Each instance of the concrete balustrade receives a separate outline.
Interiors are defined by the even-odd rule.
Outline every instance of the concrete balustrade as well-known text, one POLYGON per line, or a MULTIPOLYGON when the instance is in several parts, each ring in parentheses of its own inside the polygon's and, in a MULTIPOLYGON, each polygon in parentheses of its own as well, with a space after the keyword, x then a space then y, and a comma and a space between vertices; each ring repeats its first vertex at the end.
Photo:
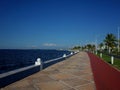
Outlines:
POLYGON ((64 60, 64 59, 69 57, 77 53, 79 52, 77 52, 73 53, 72 51, 69 55, 63 54, 63 56, 55 59, 49 60, 42 62, 41 58, 37 58, 37 62, 36 60, 34 65, 33 65, 18 69, 11 71, 1 74, 0 75, 0 81, 1 85, 0 83, 0 88, 12 83, 16 81, 26 77, 43 69, 43 68, 47 68, 43 66, 47 65, 47 67, 51 65, 61 61, 64 60))
POLYGON ((29 66, 22 68, 14 70, 4 73, 0 74, 0 88, 1 88, 14 82, 26 77, 39 71, 40 71, 40 65, 32 65, 30 66, 29 66))

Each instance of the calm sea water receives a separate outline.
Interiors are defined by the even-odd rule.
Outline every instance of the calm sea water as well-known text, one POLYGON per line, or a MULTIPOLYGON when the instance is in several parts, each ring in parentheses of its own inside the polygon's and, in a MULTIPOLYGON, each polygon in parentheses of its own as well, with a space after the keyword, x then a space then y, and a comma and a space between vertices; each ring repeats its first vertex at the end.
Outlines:
POLYGON ((44 61, 60 57, 64 56, 62 55, 65 54, 70 54, 70 53, 69 51, 57 50, 14 50, 16 49, 12 50, 11 49, 9 50, 0 50, 0 73, 2 73, 12 70, 27 66, 32 65, 34 64, 37 58, 41 58, 42 61, 44 62, 44 61))

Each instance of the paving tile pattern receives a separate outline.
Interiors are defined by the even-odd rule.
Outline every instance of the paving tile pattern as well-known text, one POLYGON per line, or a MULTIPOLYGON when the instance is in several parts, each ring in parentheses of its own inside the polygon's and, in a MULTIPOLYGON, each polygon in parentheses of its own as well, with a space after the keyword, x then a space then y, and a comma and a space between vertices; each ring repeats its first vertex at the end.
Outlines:
POLYGON ((27 77, 21 80, 11 84, 1 89, 2 90, 96 90, 96 87, 94 82, 93 75, 90 64, 90 61, 88 56, 87 53, 83 52, 79 52, 79 53, 63 61, 53 65, 37 73, 27 77))

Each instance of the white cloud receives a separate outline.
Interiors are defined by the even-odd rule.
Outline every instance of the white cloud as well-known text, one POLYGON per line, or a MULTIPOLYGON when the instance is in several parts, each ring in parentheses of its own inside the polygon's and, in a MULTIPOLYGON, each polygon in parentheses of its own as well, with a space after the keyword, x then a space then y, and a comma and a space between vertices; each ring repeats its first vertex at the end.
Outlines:
POLYGON ((25 47, 29 49, 35 49, 39 47, 35 45, 29 45, 25 47))
POLYGON ((35 45, 30 46, 33 48, 37 48, 37 46, 35 45))
POLYGON ((50 47, 57 46, 56 44, 52 43, 46 43, 42 45, 45 46, 50 47))

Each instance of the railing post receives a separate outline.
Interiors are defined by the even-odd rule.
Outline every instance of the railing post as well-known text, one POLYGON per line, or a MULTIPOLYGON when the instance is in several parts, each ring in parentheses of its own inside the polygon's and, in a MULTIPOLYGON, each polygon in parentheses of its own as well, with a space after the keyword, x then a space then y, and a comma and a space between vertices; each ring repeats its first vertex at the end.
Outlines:
POLYGON ((35 61, 35 65, 40 65, 40 70, 42 70, 43 66, 43 64, 41 58, 37 58, 37 61, 35 61))
POLYGON ((66 54, 64 54, 63 56, 65 59, 66 55, 66 54))
POLYGON ((111 64, 114 64, 114 58, 115 57, 111 56, 111 64))
POLYGON ((102 58, 102 53, 100 53, 100 57, 102 58))
POLYGON ((73 52, 71 52, 71 55, 73 55, 73 52))

